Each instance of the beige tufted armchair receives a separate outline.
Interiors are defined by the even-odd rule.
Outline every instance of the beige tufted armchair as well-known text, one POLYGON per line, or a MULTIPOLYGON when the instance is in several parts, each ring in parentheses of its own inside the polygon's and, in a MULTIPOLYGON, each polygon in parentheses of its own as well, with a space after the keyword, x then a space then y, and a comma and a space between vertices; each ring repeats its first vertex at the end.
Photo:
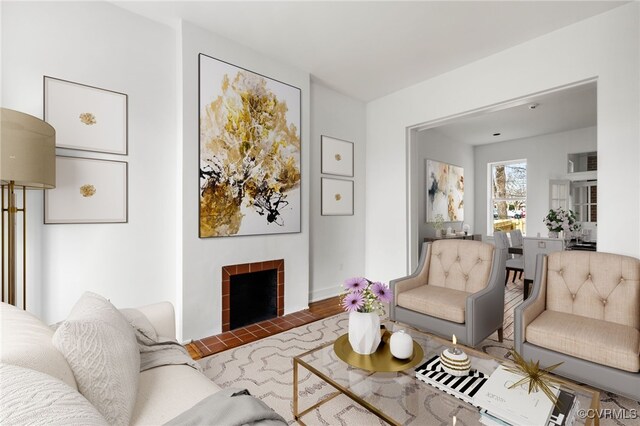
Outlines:
POLYGON ((390 307, 390 318, 449 339, 454 333, 460 342, 473 347, 497 330, 501 342, 504 310, 504 282, 506 251, 508 247, 497 247, 483 242, 466 240, 438 240, 432 243, 424 243, 418 267, 412 275, 391 281, 390 287, 394 294, 394 300, 390 307))
POLYGON ((541 364, 547 365, 564 362, 554 373, 629 397, 640 402, 640 260, 630 257, 615 254, 577 251, 563 251, 537 257, 535 281, 531 296, 515 310, 515 349, 527 359, 540 360, 541 364))

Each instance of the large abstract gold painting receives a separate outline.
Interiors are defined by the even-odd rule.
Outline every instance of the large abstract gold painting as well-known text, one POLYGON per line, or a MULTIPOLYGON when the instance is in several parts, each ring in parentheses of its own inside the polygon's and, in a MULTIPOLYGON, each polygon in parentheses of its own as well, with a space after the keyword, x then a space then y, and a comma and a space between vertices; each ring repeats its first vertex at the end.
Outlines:
POLYGON ((426 186, 426 195, 427 201, 426 205, 427 217, 427 222, 434 222, 437 215, 442 215, 445 222, 456 222, 464 220, 464 168, 433 160, 426 160, 426 169, 427 173, 426 186))
POLYGON ((300 132, 300 89, 202 54, 199 54, 199 129, 200 133, 199 190, 200 238, 210 237, 300 232, 301 141, 300 132))

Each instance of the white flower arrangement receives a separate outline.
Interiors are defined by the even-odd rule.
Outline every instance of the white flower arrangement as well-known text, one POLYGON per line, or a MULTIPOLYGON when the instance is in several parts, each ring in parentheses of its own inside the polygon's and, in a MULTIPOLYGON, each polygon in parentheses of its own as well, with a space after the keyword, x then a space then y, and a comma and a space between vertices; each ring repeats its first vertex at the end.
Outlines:
POLYGON ((545 217, 543 221, 549 231, 556 232, 564 231, 565 235, 569 235, 573 232, 580 230, 581 224, 577 222, 573 211, 569 210, 568 211, 560 207, 549 210, 549 213, 545 217))

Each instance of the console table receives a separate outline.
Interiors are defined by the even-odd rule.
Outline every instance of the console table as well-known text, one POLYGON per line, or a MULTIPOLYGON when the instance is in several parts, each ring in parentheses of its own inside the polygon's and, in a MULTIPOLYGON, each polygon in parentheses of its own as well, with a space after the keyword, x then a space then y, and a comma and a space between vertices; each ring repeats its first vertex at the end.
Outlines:
POLYGON ((469 235, 465 235, 457 236, 457 235, 441 237, 426 237, 424 238, 424 242, 431 242, 439 240, 458 239, 471 240, 482 241, 482 235, 480 234, 471 234, 469 235))

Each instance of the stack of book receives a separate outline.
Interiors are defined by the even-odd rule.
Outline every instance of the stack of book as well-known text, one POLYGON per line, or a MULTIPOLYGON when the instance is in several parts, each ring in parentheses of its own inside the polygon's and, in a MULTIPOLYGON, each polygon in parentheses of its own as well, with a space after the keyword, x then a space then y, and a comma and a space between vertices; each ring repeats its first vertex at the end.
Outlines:
POLYGON ((552 386, 553 393, 559 398, 559 403, 555 406, 542 390, 534 393, 528 393, 528 385, 524 385, 511 389, 509 387, 520 380, 522 376, 508 371, 500 365, 491 375, 482 388, 473 398, 473 404, 481 408, 481 422, 488 426, 524 425, 541 426, 571 426, 575 420, 578 404, 577 398, 573 394, 552 386))
POLYGON ((487 378, 484 374, 472 369, 466 376, 454 376, 445 372, 441 365, 439 356, 436 355, 420 366, 415 369, 416 378, 449 394, 468 403, 475 405, 473 401, 473 396, 480 390, 487 380, 487 378))

